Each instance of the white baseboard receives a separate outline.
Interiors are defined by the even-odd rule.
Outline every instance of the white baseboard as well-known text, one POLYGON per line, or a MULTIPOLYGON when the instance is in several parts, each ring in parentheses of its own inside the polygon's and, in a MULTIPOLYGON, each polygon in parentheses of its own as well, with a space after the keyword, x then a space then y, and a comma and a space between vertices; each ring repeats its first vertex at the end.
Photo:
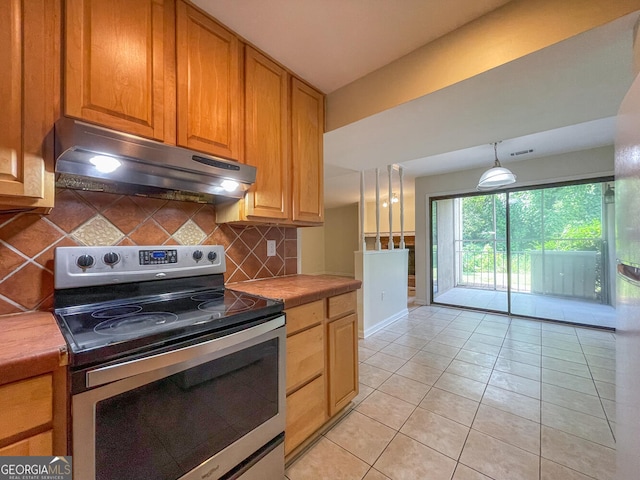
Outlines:
POLYGON ((420 305, 427 305, 429 304, 426 299, 416 298, 415 298, 413 302, 414 303, 420 305))
POLYGON ((402 310, 371 327, 363 331, 359 329, 359 338, 366 338, 370 336, 384 328, 392 323, 405 316, 408 315, 409 311, 406 307, 404 310, 402 310))

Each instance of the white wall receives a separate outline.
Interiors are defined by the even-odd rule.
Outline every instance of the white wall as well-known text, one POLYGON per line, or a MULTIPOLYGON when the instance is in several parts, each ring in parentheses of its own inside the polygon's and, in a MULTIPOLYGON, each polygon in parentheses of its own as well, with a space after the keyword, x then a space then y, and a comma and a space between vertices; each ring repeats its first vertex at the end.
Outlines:
MULTIPOLYGON (((428 304, 430 284, 429 286, 430 255, 428 255, 430 223, 428 216, 429 197, 474 192, 479 178, 486 168, 482 168, 431 176, 422 177, 415 179, 416 257, 416 303, 428 304)), ((613 175, 614 167, 614 151, 612 145, 594 149, 512 163, 507 164, 517 177, 517 186, 525 186, 613 175)))
POLYGON ((359 334, 361 338, 367 337, 408 313, 407 302, 408 249, 398 250, 391 250, 355 252, 356 278, 363 282, 363 286, 358 292, 359 334))

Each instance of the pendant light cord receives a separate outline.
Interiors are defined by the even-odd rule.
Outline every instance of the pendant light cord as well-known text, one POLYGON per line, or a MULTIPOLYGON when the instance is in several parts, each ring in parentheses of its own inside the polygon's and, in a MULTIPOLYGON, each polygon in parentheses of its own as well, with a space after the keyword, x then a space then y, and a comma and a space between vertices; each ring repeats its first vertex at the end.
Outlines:
POLYGON ((493 142, 495 158, 494 167, 501 167, 500 161, 498 160, 497 151, 497 144, 502 142, 493 142))

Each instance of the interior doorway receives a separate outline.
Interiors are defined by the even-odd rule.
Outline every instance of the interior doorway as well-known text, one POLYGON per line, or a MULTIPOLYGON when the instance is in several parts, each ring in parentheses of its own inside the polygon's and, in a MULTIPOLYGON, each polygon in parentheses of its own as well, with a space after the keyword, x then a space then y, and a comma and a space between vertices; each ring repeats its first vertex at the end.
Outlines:
POLYGON ((532 317, 613 328, 615 324, 613 267, 610 259, 614 257, 613 246, 613 205, 607 195, 610 178, 546 186, 505 190, 499 192, 435 198, 431 199, 432 233, 431 237, 432 255, 431 290, 433 303, 532 317))

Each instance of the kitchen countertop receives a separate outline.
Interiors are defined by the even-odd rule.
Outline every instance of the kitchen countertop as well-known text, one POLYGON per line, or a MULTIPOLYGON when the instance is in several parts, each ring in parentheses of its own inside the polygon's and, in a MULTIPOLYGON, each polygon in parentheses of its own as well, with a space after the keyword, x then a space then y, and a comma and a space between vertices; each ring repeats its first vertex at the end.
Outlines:
MULTIPOLYGON (((67 346, 53 315, 48 312, 29 312, 25 313, 0 316, 0 385, 24 379, 52 371, 68 363, 67 346)), ((283 300, 286 308, 288 308, 356 290, 361 287, 361 281, 347 277, 328 275, 292 275, 228 284, 228 288, 270 298, 283 300)))
POLYGON ((3 384, 24 379, 52 371, 68 363, 67 349, 65 341, 52 314, 48 312, 30 312, 24 313, 0 316, 0 384, 3 384))
POLYGON ((291 308, 303 304, 319 300, 326 297, 338 295, 359 289, 362 281, 347 277, 328 275, 305 275, 301 274, 240 282, 226 285, 229 289, 241 291, 269 298, 284 300, 285 308, 291 308))

